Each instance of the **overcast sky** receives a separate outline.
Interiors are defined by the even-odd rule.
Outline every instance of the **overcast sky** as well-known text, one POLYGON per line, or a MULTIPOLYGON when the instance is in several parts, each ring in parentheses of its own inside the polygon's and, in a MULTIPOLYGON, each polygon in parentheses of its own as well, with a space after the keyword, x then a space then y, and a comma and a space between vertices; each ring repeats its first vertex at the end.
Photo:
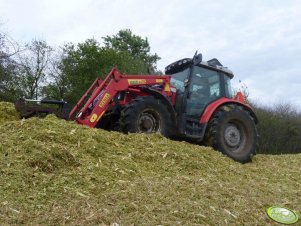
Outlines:
POLYGON ((122 29, 129 28, 137 35, 148 38, 152 53, 156 53, 162 58, 158 63, 158 68, 163 70, 166 65, 178 59, 192 56, 196 50, 202 53, 204 61, 215 57, 234 72, 236 85, 240 79, 248 88, 251 99, 264 104, 270 104, 287 101, 301 109, 301 1, 295 0, 246 0, 242 1, 232 0, 184 0, 149 0, 145 1, 129 0, 0 0, 0 17, 1 29, 20 42, 28 42, 34 38, 46 40, 50 45, 58 46, 68 42, 78 43, 93 37, 98 40, 107 35, 113 35, 122 29))

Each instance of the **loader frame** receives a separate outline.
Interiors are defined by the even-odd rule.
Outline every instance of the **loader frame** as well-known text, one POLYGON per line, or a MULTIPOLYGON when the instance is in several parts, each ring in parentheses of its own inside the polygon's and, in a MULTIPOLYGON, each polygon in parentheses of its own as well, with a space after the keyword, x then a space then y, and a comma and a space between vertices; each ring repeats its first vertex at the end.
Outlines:
POLYGON ((76 104, 69 114, 69 119, 74 119, 79 124, 83 124, 90 127, 96 127, 97 124, 106 112, 110 104, 110 103, 124 105, 131 101, 134 98, 140 96, 154 95, 163 100, 169 107, 169 109, 173 109, 172 106, 175 101, 175 93, 171 92, 170 83, 171 76, 147 75, 121 75, 114 67, 104 80, 97 78, 76 104), (148 87, 156 85, 160 86, 163 89, 159 91, 148 87), (124 98, 119 99, 118 94, 124 94, 124 98), (113 99, 115 103, 111 103, 113 99), (79 110, 82 105, 83 107, 79 110))

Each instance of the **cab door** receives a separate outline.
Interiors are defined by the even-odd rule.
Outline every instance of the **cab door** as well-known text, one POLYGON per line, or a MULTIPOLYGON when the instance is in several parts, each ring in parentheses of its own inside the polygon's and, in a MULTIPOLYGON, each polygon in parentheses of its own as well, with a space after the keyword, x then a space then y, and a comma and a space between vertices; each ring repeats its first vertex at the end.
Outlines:
POLYGON ((186 104, 186 109, 185 109, 187 117, 194 118, 198 119, 207 105, 211 102, 221 97, 220 75, 219 72, 202 67, 198 66, 194 66, 191 73, 190 80, 188 86, 188 92, 186 104))

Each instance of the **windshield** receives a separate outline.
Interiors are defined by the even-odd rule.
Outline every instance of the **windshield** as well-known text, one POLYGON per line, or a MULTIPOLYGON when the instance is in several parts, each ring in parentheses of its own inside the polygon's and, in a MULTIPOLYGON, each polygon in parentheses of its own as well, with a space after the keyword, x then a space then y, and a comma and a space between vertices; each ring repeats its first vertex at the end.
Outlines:
POLYGON ((187 79, 188 73, 189 68, 187 68, 184 70, 171 75, 172 79, 171 77, 171 84, 176 87, 177 91, 177 93, 180 92, 184 92, 184 80, 187 79))

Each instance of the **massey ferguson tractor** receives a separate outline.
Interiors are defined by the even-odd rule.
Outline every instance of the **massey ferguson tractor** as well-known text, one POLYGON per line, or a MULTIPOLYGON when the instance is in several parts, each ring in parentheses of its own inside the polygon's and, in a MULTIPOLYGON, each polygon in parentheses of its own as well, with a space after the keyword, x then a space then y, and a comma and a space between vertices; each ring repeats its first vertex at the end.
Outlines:
POLYGON ((237 161, 243 163, 250 161, 256 150, 258 137, 256 126, 257 118, 251 107, 245 103, 243 94, 239 91, 233 98, 230 82, 234 75, 229 69, 225 67, 216 59, 202 62, 202 54, 197 54, 192 58, 187 58, 174 62, 165 68, 166 75, 123 75, 113 68, 104 80, 96 79, 74 107, 68 116, 77 123, 90 127, 121 131, 125 133, 159 133, 170 138, 187 140, 211 146, 237 161))

